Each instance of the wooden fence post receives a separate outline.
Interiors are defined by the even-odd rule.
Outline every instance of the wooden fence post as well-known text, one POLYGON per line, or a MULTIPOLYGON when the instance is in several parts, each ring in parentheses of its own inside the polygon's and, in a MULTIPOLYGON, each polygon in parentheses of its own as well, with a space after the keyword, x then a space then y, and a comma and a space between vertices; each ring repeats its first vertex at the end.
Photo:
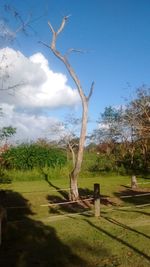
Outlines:
POLYGON ((94 185, 94 205, 95 213, 95 217, 100 217, 100 185, 96 183, 94 185))

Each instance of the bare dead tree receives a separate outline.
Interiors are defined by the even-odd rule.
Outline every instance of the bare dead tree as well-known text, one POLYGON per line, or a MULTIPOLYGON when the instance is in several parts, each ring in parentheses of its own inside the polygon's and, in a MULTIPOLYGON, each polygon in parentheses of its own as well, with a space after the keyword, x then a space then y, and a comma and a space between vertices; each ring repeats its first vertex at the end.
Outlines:
MULTIPOLYGON (((57 58, 63 62, 69 73, 71 77, 75 83, 79 94, 81 99, 82 107, 82 119, 80 135, 79 141, 79 145, 77 154, 73 168, 70 174, 70 199, 72 200, 76 200, 79 198, 78 185, 78 176, 80 172, 83 159, 84 146, 85 142, 87 125, 88 115, 88 106, 90 98, 93 92, 94 86, 94 82, 92 82, 90 90, 88 96, 86 96, 84 92, 79 79, 75 71, 70 64, 66 55, 62 55, 60 51, 57 50, 56 45, 57 38, 59 34, 63 31, 67 20, 68 20, 69 16, 65 16, 62 20, 60 26, 56 32, 50 22, 48 22, 48 25, 52 34, 52 40, 50 44, 51 45, 44 44, 46 43, 40 42, 50 49, 57 58)), ((75 49, 71 49, 70 51, 75 51, 75 49)))

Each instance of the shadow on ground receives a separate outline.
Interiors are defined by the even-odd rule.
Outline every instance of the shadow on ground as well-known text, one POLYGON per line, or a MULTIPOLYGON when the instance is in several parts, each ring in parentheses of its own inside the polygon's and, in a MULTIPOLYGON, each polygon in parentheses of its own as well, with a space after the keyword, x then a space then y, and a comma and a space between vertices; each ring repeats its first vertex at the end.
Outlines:
MULTIPOLYGON (((136 245, 133 245, 129 242, 117 236, 111 232, 107 230, 100 226, 95 225, 95 224, 90 221, 86 219, 85 220, 90 226, 94 228, 101 233, 102 233, 114 240, 127 247, 139 255, 143 257, 143 259, 145 259, 149 261, 150 261, 150 256, 145 253, 136 247, 136 245)), ((123 226, 121 227, 125 228, 125 225, 120 225, 120 223, 116 221, 110 221, 112 223, 117 224, 117 226, 123 226)), ((135 230, 129 227, 126 228, 131 231, 135 231, 135 230)), ((107 222, 108 220, 108 218, 106 218, 107 222)), ((139 231, 138 234, 141 234, 139 231)), ((146 236, 146 237, 150 238, 147 236, 146 236)), ((110 220, 110 217, 109 219, 110 220)))
MULTIPOLYGON (((94 193, 93 190, 91 190, 87 188, 78 188, 80 197, 79 202, 68 203, 69 201, 69 195, 67 191, 63 190, 50 181, 49 181, 47 177, 46 176, 45 180, 49 185, 51 187, 55 189, 59 194, 60 195, 52 194, 47 195, 48 204, 49 203, 50 204, 49 211, 51 213, 56 214, 60 214, 63 212, 74 213, 79 212, 83 212, 93 208, 94 201, 93 197, 94 193), (56 205, 57 203, 61 203, 60 205, 56 205)), ((110 197, 106 195, 101 195, 101 204, 104 205, 109 206, 116 205, 116 203, 112 201, 110 197)))
POLYGON ((134 190, 127 186, 123 186, 122 184, 122 188, 124 188, 119 192, 114 192, 114 196, 118 198, 124 202, 125 203, 133 204, 135 205, 139 205, 150 204, 150 188, 140 188, 140 187, 135 190, 134 190), (140 196, 137 196, 138 195, 140 196))
POLYGON ((39 221, 36 221, 28 217, 33 214, 29 203, 27 199, 23 198, 18 192, 8 191, 4 193, 2 198, 1 198, 3 206, 8 207, 8 216, 7 231, 3 233, 2 240, 2 244, 0 248, 0 267, 31 267, 35 266, 46 267, 66 267, 85 266, 89 266, 86 261, 82 259, 78 256, 73 253, 70 246, 65 244, 58 238, 56 230, 53 227, 45 225, 39 221), (15 205, 23 207, 15 209, 14 206, 15 205))
POLYGON ((126 230, 130 233, 131 232, 138 234, 140 237, 140 235, 148 239, 150 239, 150 235, 144 234, 146 233, 140 232, 140 231, 133 228, 124 224, 113 218, 106 216, 102 216, 106 221, 112 224, 122 228, 126 230))

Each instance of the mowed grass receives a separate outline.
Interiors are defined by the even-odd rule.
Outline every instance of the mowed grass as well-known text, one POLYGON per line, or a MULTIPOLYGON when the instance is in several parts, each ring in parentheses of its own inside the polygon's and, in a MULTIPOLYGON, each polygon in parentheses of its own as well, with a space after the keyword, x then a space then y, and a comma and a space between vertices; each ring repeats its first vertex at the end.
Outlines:
MULTIPOLYGON (((121 196, 133 193, 130 189, 130 177, 115 175, 103 175, 96 177, 85 177, 79 178, 79 184, 80 194, 85 197, 89 197, 93 195, 93 189, 94 183, 99 183, 101 188, 101 194, 103 198, 101 201, 101 217, 96 219, 93 215, 93 207, 91 202, 85 203, 86 204, 78 203, 55 206, 47 206, 48 203, 62 202, 67 201, 68 193, 69 181, 67 177, 55 179, 49 179, 47 181, 43 178, 32 181, 14 181, 9 184, 2 184, 0 188, 6 190, 6 202, 8 209, 8 224, 6 233, 3 234, 3 240, 0 251, 0 267, 6 267, 12 266, 19 267, 31 267, 35 266, 48 267, 54 266, 67 267, 78 267, 82 266, 86 267, 108 267, 112 266, 131 267, 146 267, 150 266, 150 251, 149 247, 150 235, 150 210, 149 206, 135 206, 137 205, 150 203, 149 195, 138 197, 126 198, 120 199, 121 196)), ((136 194, 149 192, 150 186, 148 179, 138 178, 140 184, 136 194)))

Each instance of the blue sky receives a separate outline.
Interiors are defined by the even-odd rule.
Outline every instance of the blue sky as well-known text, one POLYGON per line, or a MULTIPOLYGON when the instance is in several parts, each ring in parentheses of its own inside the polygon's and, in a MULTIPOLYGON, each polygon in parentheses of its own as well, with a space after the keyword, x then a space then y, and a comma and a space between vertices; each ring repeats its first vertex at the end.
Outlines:
MULTIPOLYGON (((103 112, 105 107, 110 105, 117 106, 125 103, 124 98, 130 98, 136 88, 144 84, 149 86, 150 82, 150 1, 148 0, 42 0, 26 0, 22 1, 18 0, 1 0, 1 7, 6 2, 15 7, 24 20, 32 13, 31 25, 35 32, 28 30, 29 35, 27 36, 20 32, 17 36, 16 41, 8 45, 21 52, 24 56, 29 57, 36 53, 42 53, 49 63, 51 69, 55 72, 67 75, 68 79, 68 85, 75 89, 75 87, 62 63, 52 55, 50 51, 39 43, 40 40, 49 44, 51 39, 51 33, 46 22, 50 20, 55 29, 58 27, 63 16, 70 14, 71 15, 63 32, 58 41, 58 48, 64 52, 70 48, 82 49, 85 53, 81 54, 73 53, 69 58, 80 79, 85 92, 87 94, 92 81, 95 80, 95 89, 89 105, 89 115, 92 121, 96 120, 101 112, 103 112)), ((71 107, 58 107, 47 112, 53 116, 61 118, 67 113, 74 111, 71 107)), ((2 19, 7 18, 7 24, 12 31, 17 25, 13 17, 8 14, 1 8, 0 15, 2 19)), ((95 124, 89 126, 90 130, 95 124)), ((78 108, 74 109, 78 112, 78 108)))

